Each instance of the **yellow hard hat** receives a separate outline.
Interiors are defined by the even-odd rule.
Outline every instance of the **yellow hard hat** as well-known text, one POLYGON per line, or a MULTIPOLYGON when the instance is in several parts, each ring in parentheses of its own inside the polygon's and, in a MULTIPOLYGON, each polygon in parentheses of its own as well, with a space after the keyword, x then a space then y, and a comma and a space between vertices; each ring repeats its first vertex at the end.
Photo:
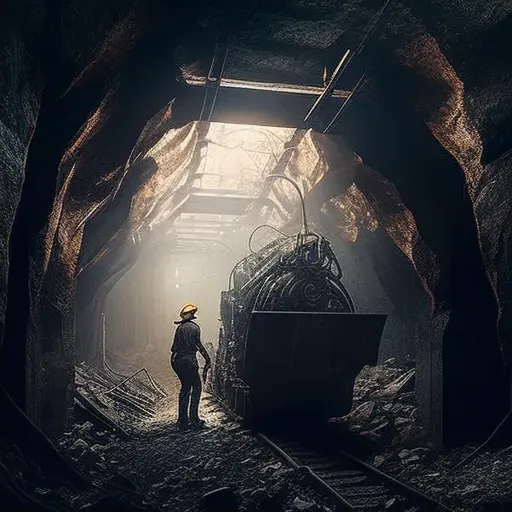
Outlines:
POLYGON ((189 303, 182 307, 181 311, 180 312, 180 317, 183 318, 188 315, 190 314, 194 315, 197 311, 197 306, 191 303, 189 303))

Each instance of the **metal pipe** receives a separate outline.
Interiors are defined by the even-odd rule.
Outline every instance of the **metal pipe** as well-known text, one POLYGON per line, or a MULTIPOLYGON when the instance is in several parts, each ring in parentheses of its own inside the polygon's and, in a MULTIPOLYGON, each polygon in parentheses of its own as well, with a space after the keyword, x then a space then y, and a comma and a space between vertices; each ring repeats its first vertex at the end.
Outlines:
MULTIPOLYGON (((321 95, 324 90, 322 87, 297 85, 293 84, 262 82, 256 82, 226 78, 222 78, 219 80, 221 88, 230 88, 251 90, 262 91, 266 91, 274 93, 282 93, 313 96, 321 95)), ((183 78, 188 86, 205 86, 208 80, 204 77, 191 76, 183 78)), ((345 99, 351 91, 335 89, 332 92, 332 97, 338 99, 345 99)))

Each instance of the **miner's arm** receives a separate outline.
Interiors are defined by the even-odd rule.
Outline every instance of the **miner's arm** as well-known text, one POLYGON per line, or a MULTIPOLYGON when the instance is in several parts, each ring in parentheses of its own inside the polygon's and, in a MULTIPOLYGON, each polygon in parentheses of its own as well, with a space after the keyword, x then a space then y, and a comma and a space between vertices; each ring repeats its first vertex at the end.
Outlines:
POLYGON ((199 341, 198 346, 198 350, 205 360, 205 365, 208 367, 212 366, 211 365, 211 360, 209 355, 207 351, 201 341, 199 341))
POLYGON ((172 366, 175 360, 176 354, 177 339, 177 336, 176 331, 174 337, 173 342, 171 348, 171 358, 170 360, 172 366))
POLYGON ((205 360, 205 365, 203 371, 203 380, 206 381, 207 374, 211 366, 211 360, 209 355, 206 349, 202 343, 200 333, 200 329, 198 328, 197 344, 197 348, 200 353, 205 360))

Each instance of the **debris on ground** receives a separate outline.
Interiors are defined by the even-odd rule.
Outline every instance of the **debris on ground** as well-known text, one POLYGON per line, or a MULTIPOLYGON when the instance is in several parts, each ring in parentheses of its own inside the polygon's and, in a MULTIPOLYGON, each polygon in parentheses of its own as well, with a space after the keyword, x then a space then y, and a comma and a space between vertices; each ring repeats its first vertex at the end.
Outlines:
POLYGON ((385 472, 406 483, 437 499, 456 511, 465 512, 505 511, 512 510, 512 473, 510 469, 512 465, 512 453, 497 449, 484 451, 474 459, 454 470, 454 466, 474 450, 475 446, 468 446, 437 455, 433 452, 423 451, 424 456, 406 463, 401 459, 389 456, 381 468, 385 472))
POLYGON ((417 408, 414 391, 415 373, 414 362, 409 360, 399 362, 394 359, 389 359, 382 364, 373 367, 365 366, 356 379, 354 386, 354 396, 352 408, 349 414, 341 418, 333 418, 330 422, 344 425, 349 431, 364 437, 383 447, 403 446, 409 444, 421 443, 425 435, 424 431, 417 425, 417 408))
POLYGON ((165 391, 157 384, 148 370, 142 366, 135 370, 131 370, 118 374, 106 366, 100 371, 82 363, 76 367, 76 385, 75 396, 82 408, 102 417, 106 422, 115 425, 122 425, 133 433, 138 431, 143 423, 154 416, 161 402, 166 395, 165 391))
POLYGON ((331 512, 335 509, 330 501, 315 491, 306 473, 286 466, 256 437, 228 418, 214 401, 203 398, 200 411, 206 422, 206 428, 199 430, 179 431, 175 424, 175 404, 170 400, 155 416, 147 419, 143 430, 129 439, 122 439, 92 420, 78 423, 63 436, 57 447, 93 485, 88 492, 77 492, 49 479, 33 470, 35 477, 28 485, 26 463, 12 455, 13 447, 4 447, 6 452, 4 460, 9 463, 9 470, 17 475, 27 493, 60 510, 77 510, 95 512, 120 509, 124 510, 167 511, 179 512, 198 511, 201 498, 212 491, 229 487, 236 495, 242 512, 292 512, 300 510, 312 512, 331 512))
MULTIPOLYGON (((170 393, 165 399, 160 400, 152 415, 137 418, 137 428, 128 431, 137 433, 127 438, 121 437, 93 417, 85 421, 81 419, 60 441, 58 448, 79 472, 88 478, 94 486, 86 491, 70 488, 24 459, 14 446, 0 445, 0 459, 19 488, 28 495, 56 510, 79 510, 93 512, 112 510, 198 512, 200 499, 213 491, 226 488, 234 492, 240 505, 240 512, 331 512, 336 508, 330 501, 315 491, 306 472, 288 467, 254 436, 236 423, 229 420, 216 403, 205 396, 201 404, 201 414, 206 420, 206 429, 181 432, 175 427, 176 415, 175 394, 170 393)), ((340 420, 353 432, 372 440, 374 448, 366 460, 384 472, 424 492, 458 512, 512 511, 512 450, 484 451, 454 471, 453 467, 475 448, 467 447, 439 455, 422 438, 415 424, 414 375, 412 364, 389 360, 375 368, 365 368, 357 378, 353 408, 349 414, 340 420)), ((401 505, 391 501, 386 504, 386 510, 394 510, 401 505)))
POLYGON ((365 459, 380 470, 421 491, 458 512, 512 511, 512 455, 512 451, 486 451, 454 471, 453 467, 473 451, 475 447, 466 447, 440 454, 435 449, 433 445, 427 442, 424 431, 417 423, 417 409, 414 390, 414 362, 390 359, 375 367, 365 367, 355 380, 353 405, 349 414, 341 418, 334 418, 330 422, 344 427, 350 432, 369 440, 373 448, 365 459))
POLYGON ((327 512, 334 509, 326 499, 315 492, 302 472, 286 466, 250 432, 228 419, 215 403, 203 400, 201 407, 202 415, 206 420, 207 428, 203 430, 178 431, 168 415, 176 408, 166 412, 165 421, 156 419, 145 434, 137 439, 124 442, 119 446, 118 455, 120 459, 119 470, 133 480, 144 490, 148 503, 158 506, 163 510, 184 511, 195 511, 200 500, 206 493, 225 487, 233 489, 239 499, 241 511, 297 511, 296 503, 309 503, 317 508, 302 509, 320 512, 327 512))

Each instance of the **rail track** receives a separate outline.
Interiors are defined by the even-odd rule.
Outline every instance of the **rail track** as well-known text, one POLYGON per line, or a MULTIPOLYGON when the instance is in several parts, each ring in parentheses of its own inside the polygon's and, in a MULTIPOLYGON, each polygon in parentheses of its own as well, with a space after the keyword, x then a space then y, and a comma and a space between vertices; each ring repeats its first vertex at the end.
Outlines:
MULTIPOLYGON (((282 434, 257 432, 256 435, 281 458, 290 465, 305 472, 314 482, 319 490, 330 496, 337 505, 337 510, 343 511, 433 512, 453 512, 453 510, 438 502, 415 489, 351 455, 336 448, 329 432, 317 433, 313 435, 296 434, 290 433, 282 434)), ((213 397, 234 420, 241 420, 234 413, 215 397, 213 397)))
POLYGON ((367 511, 420 512, 453 512, 449 508, 370 465, 347 453, 333 448, 327 437, 311 439, 300 436, 266 435, 258 432, 258 437, 279 456, 295 468, 301 468, 309 474, 316 484, 334 499, 341 510, 367 511))

